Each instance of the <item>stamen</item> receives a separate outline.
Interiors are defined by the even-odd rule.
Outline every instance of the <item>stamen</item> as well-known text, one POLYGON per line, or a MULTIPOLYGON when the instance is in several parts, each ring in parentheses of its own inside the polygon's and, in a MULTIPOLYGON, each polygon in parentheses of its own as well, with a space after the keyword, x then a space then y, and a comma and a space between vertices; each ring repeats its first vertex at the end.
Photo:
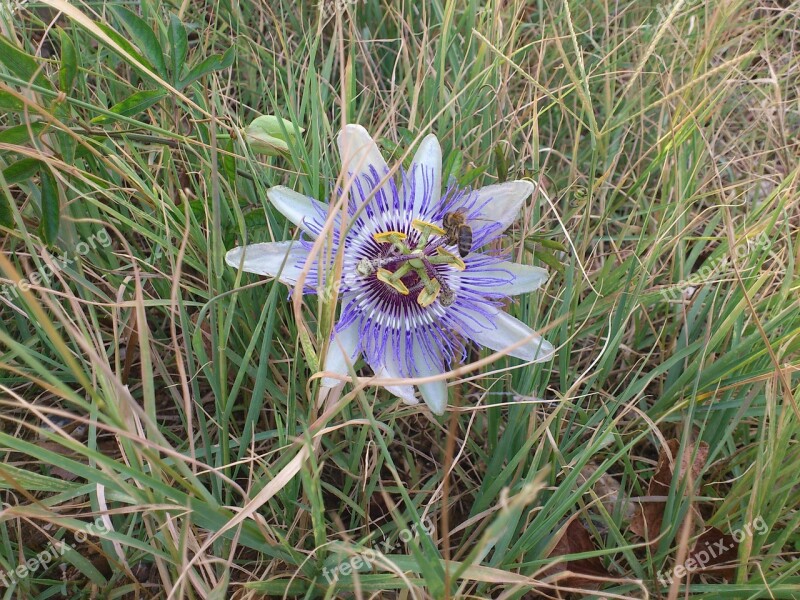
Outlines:
POLYGON ((389 231, 372 234, 373 239, 379 243, 391 243, 398 252, 402 254, 408 254, 408 248, 404 242, 407 238, 406 233, 395 231, 389 231))
POLYGON ((407 239, 407 235, 405 233, 396 231, 387 231, 373 234, 373 238, 376 242, 381 243, 390 243, 397 244, 407 239))
POLYGON ((417 303, 424 308, 432 304, 437 298, 441 290, 441 285, 437 279, 430 280, 429 279, 424 288, 419 294, 417 298, 417 303))
POLYGON ((465 270, 466 266, 463 260, 459 257, 451 253, 440 246, 437 249, 438 256, 427 257, 427 260, 432 264, 444 264, 454 266, 457 270, 461 271, 465 270))
POLYGON ((434 224, 417 219, 413 219, 411 226, 422 234, 415 248, 418 250, 425 248, 431 234, 444 235, 447 233, 443 229, 434 224))
POLYGON ((412 227, 417 230, 424 234, 425 232, 435 233, 439 235, 443 235, 447 232, 443 229, 434 224, 424 221, 415 218, 412 222, 412 227))
POLYGON ((388 285, 403 295, 409 295, 409 290, 408 289, 401 279, 410 269, 407 263, 404 264, 393 273, 386 269, 382 268, 378 269, 376 276, 378 280, 388 285))
POLYGON ((412 268, 417 272, 426 273, 426 264, 425 266, 426 258, 422 256, 418 258, 414 257, 408 259, 405 264, 409 265, 412 268))
POLYGON ((420 232, 419 240, 415 249, 417 250, 421 250, 426 246, 431 235, 433 232, 437 235, 443 235, 447 232, 437 225, 418 219, 414 219, 411 223, 411 227, 420 232))

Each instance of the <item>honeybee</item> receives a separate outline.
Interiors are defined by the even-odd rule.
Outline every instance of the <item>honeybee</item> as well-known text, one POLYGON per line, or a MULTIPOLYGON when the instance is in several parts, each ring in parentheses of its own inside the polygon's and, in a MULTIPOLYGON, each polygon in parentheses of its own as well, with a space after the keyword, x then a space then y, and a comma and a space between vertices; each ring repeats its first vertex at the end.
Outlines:
POLYGON ((445 213, 442 218, 442 223, 444 230, 445 228, 448 244, 457 245, 459 254, 463 258, 468 255, 472 247, 473 233, 471 228, 466 222, 467 216, 463 209, 452 212, 445 213))

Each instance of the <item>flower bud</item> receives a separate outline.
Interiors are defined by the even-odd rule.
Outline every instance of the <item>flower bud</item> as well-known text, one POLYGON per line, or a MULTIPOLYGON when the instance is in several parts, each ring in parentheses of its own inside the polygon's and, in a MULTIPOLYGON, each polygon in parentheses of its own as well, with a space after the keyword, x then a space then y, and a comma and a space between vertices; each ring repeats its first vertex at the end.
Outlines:
MULTIPOLYGON (((289 143, 295 136, 295 125, 290 121, 271 115, 262 115, 252 121, 246 130, 246 137, 253 151, 271 156, 275 156, 289 153, 289 143)), ((298 128, 300 133, 304 132, 304 128, 298 128)))

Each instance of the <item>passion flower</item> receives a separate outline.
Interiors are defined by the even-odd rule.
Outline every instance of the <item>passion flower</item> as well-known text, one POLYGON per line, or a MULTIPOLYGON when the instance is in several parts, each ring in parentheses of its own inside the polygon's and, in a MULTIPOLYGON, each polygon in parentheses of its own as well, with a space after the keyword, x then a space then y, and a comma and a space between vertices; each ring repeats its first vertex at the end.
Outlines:
MULTIPOLYGON (((432 134, 423 139, 408 171, 402 171, 395 182, 374 141, 362 126, 348 124, 337 137, 348 191, 346 227, 335 215, 331 237, 334 255, 341 251, 343 261, 339 289, 343 307, 324 364, 324 371, 345 375, 360 354, 379 377, 416 378, 443 373, 455 360, 465 360, 464 340, 470 339, 481 345, 533 363, 551 359, 555 348, 522 322, 501 310, 508 297, 536 290, 549 278, 543 268, 512 263, 480 249, 499 237, 516 218, 535 187, 530 181, 517 180, 473 190, 452 185, 442 194, 442 154, 437 138, 432 134)), ((298 242, 263 243, 234 248, 226 254, 227 264, 248 272, 278 277, 281 282, 294 287, 308 258, 314 241, 306 238, 298 242)), ((267 191, 270 202, 310 238, 320 236, 328 216, 328 205, 279 185, 267 191)), ((417 385, 430 410, 442 415, 447 405, 447 383, 442 380, 417 385)), ((315 257, 303 290, 314 294, 321 274, 331 271, 315 257)), ((418 403, 413 385, 391 385, 386 388, 409 404, 418 403)), ((322 384, 331 388, 341 380, 325 377, 322 384)))

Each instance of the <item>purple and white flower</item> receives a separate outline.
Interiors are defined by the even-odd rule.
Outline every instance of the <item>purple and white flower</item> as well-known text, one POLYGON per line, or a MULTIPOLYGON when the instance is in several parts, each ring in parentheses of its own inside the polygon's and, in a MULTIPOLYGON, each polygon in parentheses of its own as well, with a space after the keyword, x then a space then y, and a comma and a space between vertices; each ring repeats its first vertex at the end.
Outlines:
MULTIPOLYGON (((421 378, 444 373, 453 362, 466 358, 465 338, 532 363, 550 360, 555 348, 522 322, 501 310, 508 297, 537 290, 549 277, 543 268, 512 263, 481 249, 497 239, 516 218, 535 187, 530 181, 517 180, 473 190, 450 185, 442 196, 442 154, 437 138, 432 133, 423 139, 408 171, 401 171, 396 182, 373 140, 362 126, 348 124, 338 136, 338 145, 347 179, 334 195, 347 194, 347 217, 343 224, 341 214, 334 214, 331 233, 332 255, 342 253, 342 270, 337 284, 343 306, 324 364, 324 371, 345 376, 360 354, 378 376, 392 378, 421 378), (463 214, 473 236, 466 249, 443 226, 444 215, 463 214)), ((278 185, 267 192, 270 202, 305 234, 300 241, 263 243, 234 248, 226 254, 227 264, 248 272, 277 277, 284 283, 294 287, 307 262, 314 240, 321 235, 328 217, 328 205, 278 185)), ((443 414, 447 404, 447 383, 442 379, 417 385, 432 413, 443 414)), ((305 293, 314 293, 321 279, 332 275, 334 265, 322 263, 315 252, 303 287, 305 293)), ((386 385, 388 390, 411 405, 417 403, 414 385, 386 385)), ((342 380, 325 376, 322 386, 333 387, 342 380)))

